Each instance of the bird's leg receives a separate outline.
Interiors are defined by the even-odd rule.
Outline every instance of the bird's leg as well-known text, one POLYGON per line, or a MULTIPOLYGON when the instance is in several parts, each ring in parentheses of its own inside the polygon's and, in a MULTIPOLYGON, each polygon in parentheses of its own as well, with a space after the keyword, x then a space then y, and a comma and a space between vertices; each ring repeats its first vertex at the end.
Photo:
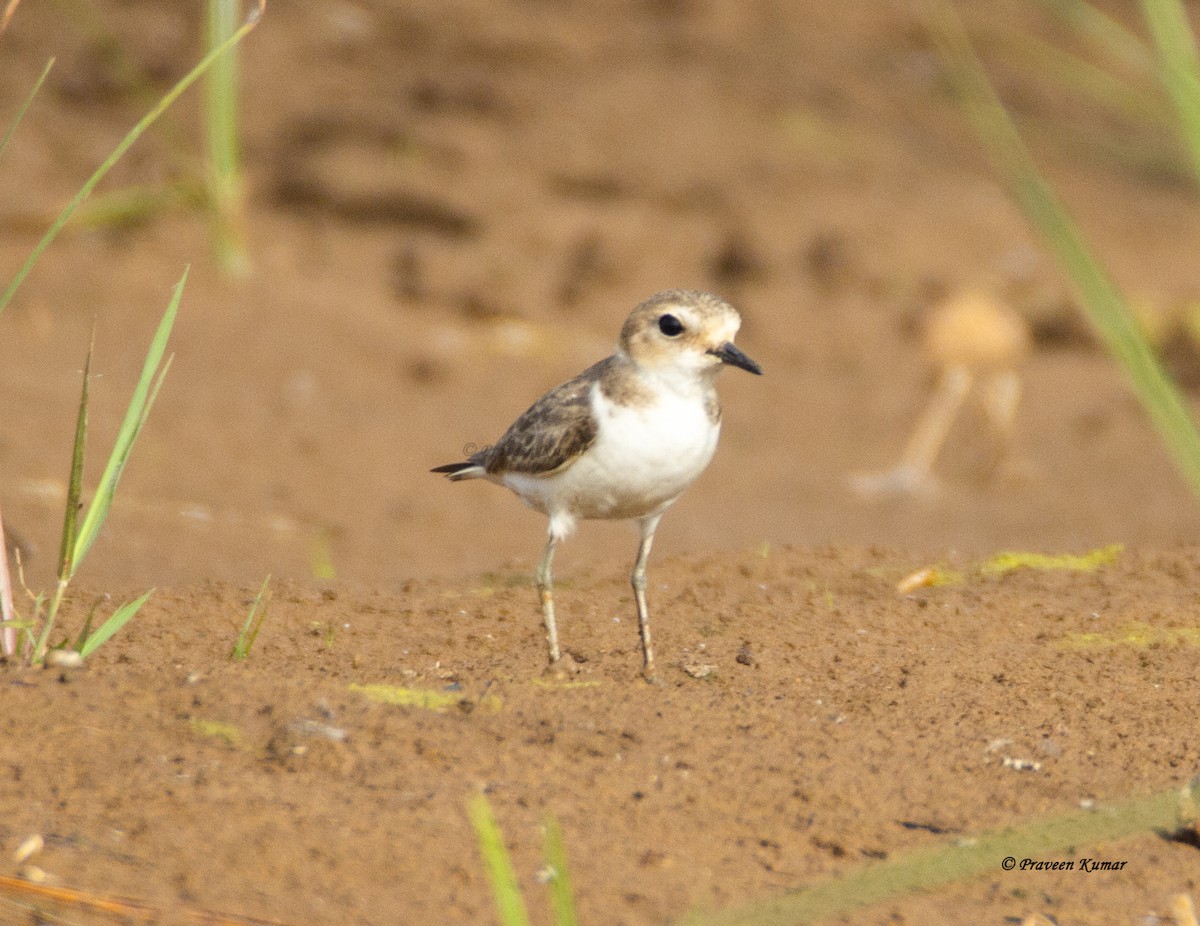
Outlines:
POLYGON ((914 494, 932 487, 932 471, 934 462, 942 448, 952 425, 972 385, 973 376, 967 368, 962 366, 950 366, 941 376, 931 399, 907 443, 899 464, 885 473, 854 477, 853 485, 860 494, 871 496, 899 493, 914 494))
POLYGON ((966 367, 953 366, 946 369, 937 385, 934 396, 906 446, 901 465, 925 477, 931 473, 935 459, 941 450, 951 427, 970 389, 973 377, 966 367))
POLYGON ((1020 378, 1015 371, 1004 371, 991 376, 984 385, 981 397, 984 411, 995 432, 998 445, 992 467, 992 474, 1000 473, 1011 466, 1010 458, 1018 408, 1022 389, 1020 378))
POLYGON ((549 652, 549 660, 552 665, 560 660, 560 655, 554 610, 551 566, 556 543, 555 535, 551 533, 548 538, 544 553, 537 569, 535 578, 540 598, 549 652))
POLYGON ((656 528, 662 515, 655 515, 640 520, 638 524, 641 537, 637 556, 632 573, 631 582, 638 612, 639 626, 644 658, 643 675, 647 680, 655 680, 655 668, 646 595, 646 567, 656 528))

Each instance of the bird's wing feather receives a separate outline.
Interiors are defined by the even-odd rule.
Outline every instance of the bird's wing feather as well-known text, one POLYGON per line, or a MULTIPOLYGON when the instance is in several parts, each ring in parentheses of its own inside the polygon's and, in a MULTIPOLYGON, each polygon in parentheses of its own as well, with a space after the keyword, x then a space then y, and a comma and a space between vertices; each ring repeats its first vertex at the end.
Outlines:
POLYGON ((535 475, 548 475, 567 465, 590 447, 597 436, 598 426, 593 414, 591 396, 593 387, 616 358, 610 357, 587 369, 578 376, 548 392, 517 419, 496 444, 472 458, 472 462, 482 463, 490 475, 509 472, 535 475))

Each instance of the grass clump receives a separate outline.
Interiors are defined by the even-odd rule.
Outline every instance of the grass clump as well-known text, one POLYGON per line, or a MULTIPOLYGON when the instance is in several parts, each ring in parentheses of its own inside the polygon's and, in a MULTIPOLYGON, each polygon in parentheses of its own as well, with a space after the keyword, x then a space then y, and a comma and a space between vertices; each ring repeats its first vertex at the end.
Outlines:
POLYGON ((271 595, 269 584, 271 576, 268 574, 250 608, 246 618, 230 653, 230 658, 236 660, 245 660, 249 655, 267 614, 271 595))
MULTIPOLYGON (((21 657, 35 664, 44 662, 66 591, 104 524, 133 446, 145 423, 171 362, 165 351, 187 278, 186 271, 175 287, 171 300, 152 341, 104 471, 90 504, 84 509, 82 502, 82 485, 88 425, 89 389, 92 348, 88 351, 83 373, 83 381, 74 437, 67 497, 58 564, 58 579, 51 596, 30 593, 32 612, 28 620, 21 620, 14 614, 6 616, 6 625, 21 631, 23 640, 5 640, 6 655, 21 657)), ((128 623, 149 597, 148 593, 122 605, 92 632, 90 616, 74 648, 84 659, 128 623)), ((55 644, 56 648, 66 648, 66 641, 55 644)))
MULTIPOLYGON (((529 926, 530 921, 527 907, 500 829, 489 802, 484 794, 479 793, 469 803, 468 812, 486 868, 501 926, 529 926)), ((578 926, 574 897, 560 825, 552 818, 545 823, 544 857, 547 863, 541 875, 549 887, 551 903, 551 922, 556 926, 578 926)))
MULTIPOLYGON (((83 508, 82 487, 88 420, 91 349, 87 352, 73 444, 67 502, 59 552, 57 581, 51 594, 29 592, 31 614, 23 618, 15 608, 2 522, 0 526, 0 649, 4 656, 43 664, 50 649, 59 649, 85 659, 129 622, 149 597, 150 592, 120 606, 93 630, 94 607, 70 651, 66 638, 55 642, 53 636, 66 591, 105 522, 130 453, 150 411, 172 359, 165 352, 187 278, 186 270, 175 288, 170 303, 154 335, 115 442, 91 502, 83 508)), ((118 160, 185 90, 244 38, 257 22, 266 2, 262 0, 243 24, 210 50, 124 137, 57 216, 0 295, 1 315, 46 249, 118 160)), ((53 65, 52 59, 42 72, 0 141, 1 155, 53 65)), ((0 27, 2 32, 17 4, 11 3, 0 27)))

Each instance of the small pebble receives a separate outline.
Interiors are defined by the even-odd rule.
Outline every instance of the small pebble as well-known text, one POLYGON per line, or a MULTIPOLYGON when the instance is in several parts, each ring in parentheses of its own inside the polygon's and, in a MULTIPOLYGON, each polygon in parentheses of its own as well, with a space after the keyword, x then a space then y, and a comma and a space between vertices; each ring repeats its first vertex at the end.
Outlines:
POLYGON ((44 870, 34 865, 22 865, 17 872, 17 877, 26 881, 37 884, 44 884, 47 880, 47 875, 44 870))
POLYGON ((29 859, 43 850, 44 846, 44 838, 39 834, 33 834, 23 840, 13 854, 13 859, 18 865, 25 862, 29 859))
POLYGON ((1171 908, 1172 916, 1178 926, 1197 926, 1198 922, 1195 907, 1190 894, 1180 893, 1172 897, 1171 908))
POLYGON ((55 649, 48 652, 45 657, 44 664, 46 668, 78 668, 83 666, 84 660, 79 652, 72 650, 55 649))
POLYGON ((901 595, 906 595, 920 588, 933 586, 937 580, 937 570, 933 567, 924 567, 901 579, 896 586, 896 592, 901 595))

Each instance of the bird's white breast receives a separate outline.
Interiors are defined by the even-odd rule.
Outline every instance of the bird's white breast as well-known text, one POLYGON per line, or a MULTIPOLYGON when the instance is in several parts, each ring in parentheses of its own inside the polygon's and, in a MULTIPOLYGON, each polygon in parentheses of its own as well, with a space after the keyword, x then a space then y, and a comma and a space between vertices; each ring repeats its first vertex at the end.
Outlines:
POLYGON ((592 391, 592 411, 599 425, 596 439, 581 456, 557 474, 540 477, 509 475, 503 479, 526 503, 562 522, 563 533, 568 532, 576 519, 621 519, 641 517, 662 511, 706 468, 715 450, 721 426, 710 419, 702 392, 683 394, 667 389, 655 390, 650 401, 626 406, 607 398, 597 384, 592 391))

